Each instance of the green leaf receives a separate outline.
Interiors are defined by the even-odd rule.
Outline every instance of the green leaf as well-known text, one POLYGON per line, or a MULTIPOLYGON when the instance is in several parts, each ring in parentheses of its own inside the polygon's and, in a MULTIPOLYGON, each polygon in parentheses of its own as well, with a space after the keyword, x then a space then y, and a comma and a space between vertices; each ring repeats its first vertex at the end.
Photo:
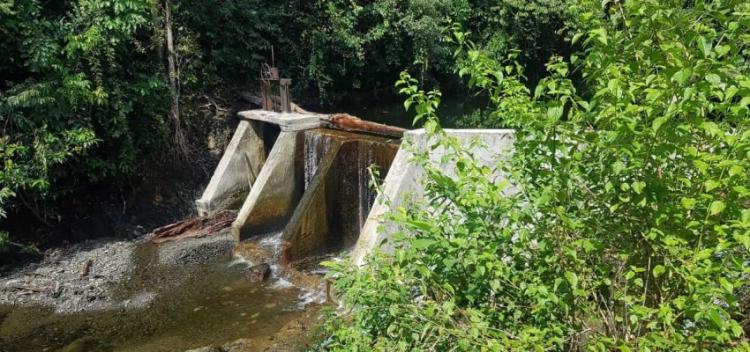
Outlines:
POLYGON ((662 125, 667 122, 670 118, 670 116, 669 115, 665 115, 655 119, 652 124, 652 129, 654 132, 658 132, 662 125))
POLYGON ((606 28, 598 28, 593 30, 592 29, 590 37, 594 37, 601 43, 605 45, 607 45, 608 41, 607 32, 606 28))
POLYGON ((704 57, 709 57, 710 54, 712 50, 712 44, 708 41, 702 36, 701 35, 698 39, 698 45, 701 50, 703 53, 704 57))
POLYGON ((726 207, 725 203, 721 201, 715 201, 713 202, 712 202, 709 208, 710 215, 716 215, 722 212, 726 207))
POLYGON ((717 188, 721 186, 721 184, 719 181, 715 180, 708 180, 704 182, 704 186, 706 190, 706 192, 710 192, 717 188))
POLYGON ((405 110, 408 111, 413 102, 412 99, 406 99, 403 104, 405 110))
POLYGON ((723 288, 728 292, 732 292, 734 287, 733 286, 729 281, 722 277, 718 280, 722 288, 723 288))
POLYGON ((666 270, 664 266, 662 265, 657 265, 653 268, 652 272, 654 277, 657 278, 663 274, 666 270))
POLYGON ((687 81, 690 77, 692 74, 692 69, 688 68, 683 68, 672 75, 671 80, 681 85, 687 82, 687 81))
POLYGON ((553 122, 559 120, 563 113, 563 107, 561 106, 557 106, 553 107, 550 107, 547 111, 547 117, 549 122, 553 122))
POLYGON ((411 241, 412 246, 416 249, 423 249, 435 243, 437 241, 430 239, 415 239, 411 241))
POLYGON ((690 198, 684 197, 681 200, 681 204, 685 209, 690 210, 694 209, 695 206, 697 202, 694 198, 690 198))
POLYGON ((721 78, 717 75, 712 73, 706 75, 705 80, 715 86, 719 86, 721 83, 721 78))
POLYGON ((744 246, 746 250, 750 250, 750 230, 748 230, 746 234, 741 234, 737 233, 733 235, 733 238, 738 242, 744 246))
POLYGON ((723 320, 718 310, 714 309, 712 309, 708 312, 708 316, 710 320, 715 326, 715 327, 720 328, 723 324, 723 320))
POLYGON ((572 289, 576 290, 578 283, 578 278, 576 274, 572 272, 568 271, 564 272, 564 276, 567 281, 570 285, 572 289))
POLYGON ((646 185, 646 183, 641 181, 636 181, 638 182, 633 182, 631 186, 634 191, 638 194, 641 194, 646 185))

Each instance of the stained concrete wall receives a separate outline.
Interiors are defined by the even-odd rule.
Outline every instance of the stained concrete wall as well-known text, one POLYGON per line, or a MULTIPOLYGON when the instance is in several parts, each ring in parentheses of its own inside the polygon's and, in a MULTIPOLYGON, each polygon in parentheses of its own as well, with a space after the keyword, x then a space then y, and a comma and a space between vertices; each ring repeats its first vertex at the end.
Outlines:
MULTIPOLYGON (((424 172, 420 167, 411 162, 413 155, 410 148, 421 151, 429 150, 432 144, 424 130, 406 131, 402 145, 395 157, 383 185, 383 192, 376 200, 363 227, 356 245, 352 253, 352 259, 355 264, 360 265, 364 264, 365 258, 373 249, 379 246, 398 230, 398 226, 386 220, 386 214, 408 203, 410 199, 421 198, 424 194, 422 183, 424 172)), ((472 149, 476 160, 482 165, 493 166, 503 158, 507 158, 512 149, 515 133, 511 130, 486 130, 478 129, 468 130, 446 129, 447 134, 459 140, 462 145, 469 146, 472 142, 479 141, 479 146, 472 149)), ((442 157, 447 153, 444 149, 438 148, 430 152, 430 161, 440 165, 442 157)), ((450 175, 454 166, 444 164, 440 166, 450 175)), ((500 180, 503 176, 499 173, 494 176, 500 180)), ((383 247, 387 251, 391 249, 387 244, 383 247)), ((510 187, 509 192, 515 191, 510 187)))
POLYGON ((260 123, 246 120, 241 120, 222 157, 208 185, 204 191, 200 199, 196 200, 196 205, 199 215, 204 216, 224 209, 231 208, 234 204, 239 204, 244 200, 262 167, 266 159, 266 155, 260 123))
POLYGON ((282 239, 284 244, 282 262, 294 261, 302 258, 306 254, 311 254, 319 248, 326 246, 326 237, 330 232, 329 213, 330 213, 327 188, 329 171, 334 164, 337 155, 342 145, 341 143, 334 143, 320 161, 317 172, 310 182, 290 220, 283 231, 282 239))
MULTIPOLYGON (((441 149, 430 149, 431 143, 423 130, 407 131, 404 136, 410 147, 400 147, 397 153, 386 158, 371 153, 380 148, 377 143, 395 143, 384 138, 323 129, 312 131, 308 129, 319 126, 318 115, 282 114, 259 111, 250 111, 239 114, 247 120, 241 122, 203 196, 196 202, 201 213, 211 213, 247 196, 232 227, 232 232, 239 240, 285 226, 283 239, 297 248, 288 247, 288 258, 295 260, 356 242, 352 255, 355 263, 361 265, 366 255, 379 246, 398 228, 384 219, 387 213, 407 203, 409 199, 422 197, 424 193, 421 181, 425 172, 411 162, 413 155, 410 150, 430 150, 431 160, 438 164, 446 152, 441 149), (369 163, 374 160, 384 168, 390 167, 383 185, 383 194, 379 195, 371 209, 372 199, 364 178, 367 167, 363 160, 369 163), (269 154, 260 127, 264 122, 279 126, 281 131, 269 154), (306 143, 313 143, 333 136, 338 140, 336 146, 328 150, 321 145, 304 147, 306 143), (311 162, 320 164, 317 170, 305 166, 311 162), (307 155, 314 152, 320 154, 311 158, 307 155), (318 133, 315 138, 309 133, 318 133)), ((466 146, 477 139, 482 146, 471 150, 481 164, 490 166, 510 153, 513 142, 513 130, 445 130, 466 146)), ((450 175, 453 165, 442 165, 450 175)))
POLYGON ((301 158, 300 132, 289 131, 285 132, 281 131, 263 167, 257 177, 255 184, 252 188, 232 225, 232 232, 238 240, 244 239, 251 235, 266 232, 271 228, 284 224, 291 216, 302 194, 301 179, 303 171, 299 169, 297 160, 301 158))
POLYGON ((292 262, 312 256, 328 253, 350 247, 355 244, 375 197, 375 193, 369 185, 370 178, 368 167, 374 165, 386 173, 397 151, 399 143, 390 139, 340 132, 334 138, 333 144, 322 160, 309 186, 284 231, 282 238, 285 243, 283 259, 292 262))
POLYGON ((237 113, 241 118, 256 121, 262 121, 279 126, 282 131, 298 131, 321 127, 321 118, 327 116, 325 115, 312 113, 280 113, 262 110, 250 110, 237 113))

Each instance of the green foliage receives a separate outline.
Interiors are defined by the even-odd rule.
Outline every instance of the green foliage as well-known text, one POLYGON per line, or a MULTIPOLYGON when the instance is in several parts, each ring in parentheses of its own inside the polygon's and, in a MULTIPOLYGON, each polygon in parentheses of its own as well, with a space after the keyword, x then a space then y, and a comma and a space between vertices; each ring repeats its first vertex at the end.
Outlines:
POLYGON ((450 23, 469 23, 470 36, 487 45, 488 50, 495 52, 508 48, 518 48, 524 51, 526 61, 533 70, 543 69, 543 64, 552 53, 568 53, 568 45, 563 41, 565 21, 570 15, 564 11, 568 0, 517 1, 405 0, 359 1, 338 0, 302 2, 297 9, 282 8, 293 13, 289 18, 291 25, 282 25, 284 38, 290 42, 280 48, 299 88, 315 89, 323 100, 334 100, 362 93, 383 99, 393 93, 392 83, 404 69, 419 73, 420 80, 453 88, 459 83, 452 74, 456 66, 452 56, 454 46, 441 35, 450 23))
POLYGON ((458 32, 460 72, 473 87, 487 91, 493 102, 492 118, 516 131, 515 151, 495 168, 477 164, 470 150, 442 132, 433 113, 436 95, 425 94, 408 75, 401 78, 403 91, 422 108, 434 146, 449 151, 442 163, 455 166, 449 175, 429 161, 428 153, 417 154, 414 160, 426 170, 426 201, 400 208, 391 218, 401 229, 392 235, 393 254, 374 253, 364 268, 332 263, 345 314, 333 314, 320 350, 343 350, 580 351, 749 351, 747 332, 741 324, 748 321, 747 298, 750 255, 750 120, 747 113, 750 102, 750 5, 742 1, 650 1, 604 2, 604 15, 600 2, 584 0, 575 7, 583 31, 573 39, 583 44, 584 52, 570 59, 586 79, 585 97, 578 94, 567 63, 557 58, 548 65, 550 75, 540 81, 533 94, 525 88, 513 56, 504 61, 471 45, 458 32), (495 171, 507 175, 507 181, 493 182, 495 171))
POLYGON ((437 40, 447 20, 463 20, 472 9, 466 0, 442 0, 436 1, 412 0, 358 1, 307 1, 298 11, 300 30, 299 41, 291 49, 303 70, 299 73, 300 84, 315 88, 324 99, 337 98, 328 96, 329 92, 341 94, 353 89, 377 94, 392 93, 392 83, 404 67, 412 67, 430 79, 453 70, 450 47, 437 40))
POLYGON ((129 1, 78 0, 48 4, 33 0, 18 0, 4 3, 0 47, 4 53, 0 66, 0 73, 5 79, 0 87, 0 119, 3 133, 0 139, 0 153, 3 165, 0 171, 0 206, 3 216, 12 199, 19 200, 43 222, 52 217, 43 200, 63 196, 69 189, 67 185, 84 180, 94 181, 132 173, 142 156, 158 144, 163 123, 164 104, 159 100, 165 93, 157 62, 150 58, 149 42, 150 38, 151 2, 147 0, 129 1))
POLYGON ((473 39, 482 45, 488 52, 501 54, 513 49, 521 49, 521 61, 529 74, 529 79, 532 84, 538 81, 546 72, 544 67, 549 58, 554 55, 562 55, 567 56, 571 51, 570 43, 565 40, 578 25, 573 12, 570 7, 575 1, 567 0, 480 0, 473 2, 473 10, 469 21, 465 23, 467 30, 474 32, 473 39))
POLYGON ((275 44, 277 57, 280 61, 284 44, 290 40, 282 31, 284 25, 294 20, 287 12, 288 8, 284 2, 264 2, 241 0, 223 1, 219 7, 215 2, 195 0, 174 1, 175 25, 177 49, 181 61, 183 80, 186 92, 195 92, 203 89, 221 87, 222 85, 241 86, 257 79, 261 63, 270 59, 270 47, 275 44))

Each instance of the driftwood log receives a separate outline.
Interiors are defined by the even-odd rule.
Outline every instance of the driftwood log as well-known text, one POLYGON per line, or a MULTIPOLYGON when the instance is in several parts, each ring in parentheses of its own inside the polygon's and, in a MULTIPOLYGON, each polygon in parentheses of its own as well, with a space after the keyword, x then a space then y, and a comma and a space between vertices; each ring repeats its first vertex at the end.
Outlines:
POLYGON ((406 129, 398 127, 367 121, 348 114, 340 113, 330 115, 322 119, 323 123, 326 127, 348 131, 369 133, 393 137, 397 138, 401 138, 406 129))
MULTIPOLYGON (((343 113, 339 113, 326 116, 322 115, 321 120, 326 127, 353 132, 361 132, 399 138, 401 138, 406 129, 398 127, 367 121, 351 115, 343 113)), ((241 97, 245 100, 259 106, 261 105, 262 99, 258 96, 248 93, 242 93, 241 97)), ((313 113, 305 110, 298 105, 292 102, 291 107, 292 112, 299 113, 313 113)))
POLYGON ((236 217, 236 212, 225 210, 212 215, 182 220, 175 223, 157 228, 152 231, 153 236, 151 242, 156 244, 188 238, 203 237, 212 234, 229 227, 236 217))

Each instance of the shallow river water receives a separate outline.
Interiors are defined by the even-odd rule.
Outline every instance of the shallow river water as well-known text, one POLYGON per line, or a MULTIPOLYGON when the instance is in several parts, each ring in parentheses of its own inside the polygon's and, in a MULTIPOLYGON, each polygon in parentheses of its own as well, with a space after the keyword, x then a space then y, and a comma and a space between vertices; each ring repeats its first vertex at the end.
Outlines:
POLYGON ((305 306, 305 292, 278 278, 272 278, 264 283, 252 283, 245 278, 246 262, 231 257, 212 264, 175 267, 166 267, 150 264, 153 250, 149 245, 143 245, 138 250, 135 274, 114 290, 116 294, 131 295, 135 292, 154 293, 156 298, 145 308, 79 313, 61 315, 44 308, 24 308, 0 306, 0 352, 54 351, 71 352, 96 351, 183 351, 210 345, 219 345, 239 339, 264 338, 273 334, 286 324, 304 314, 305 306))

